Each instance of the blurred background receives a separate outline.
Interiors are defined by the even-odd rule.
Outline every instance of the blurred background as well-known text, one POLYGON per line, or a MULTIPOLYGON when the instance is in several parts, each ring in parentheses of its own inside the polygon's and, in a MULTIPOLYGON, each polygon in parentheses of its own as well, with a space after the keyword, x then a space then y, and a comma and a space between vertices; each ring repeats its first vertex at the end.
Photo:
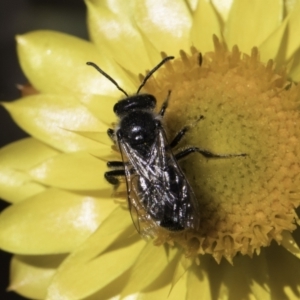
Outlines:
MULTIPOLYGON (((83 0, 0 0, 0 93, 0 101, 10 101, 19 97, 19 93, 16 88, 16 84, 23 84, 27 83, 26 79, 23 75, 19 66, 16 52, 15 35, 20 34, 39 29, 45 29, 58 31, 70 34, 81 38, 88 39, 86 23, 86 10, 83 0)), ((6 144, 14 141, 26 136, 26 133, 16 126, 10 117, 4 109, 0 106, 0 147, 6 144)), ((0 250, 0 300, 19 300, 26 299, 12 292, 6 292, 6 288, 9 280, 9 270, 10 254, 4 252, 0 250)), ((4 202, 0 200, 0 210, 2 211, 8 205, 4 202)))

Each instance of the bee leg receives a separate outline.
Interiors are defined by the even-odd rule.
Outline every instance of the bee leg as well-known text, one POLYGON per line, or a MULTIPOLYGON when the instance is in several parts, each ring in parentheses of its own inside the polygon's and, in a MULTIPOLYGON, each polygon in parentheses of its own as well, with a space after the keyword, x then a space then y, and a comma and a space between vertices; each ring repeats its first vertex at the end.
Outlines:
MULTIPOLYGON (((170 144, 170 147, 173 148, 177 146, 188 130, 196 124, 191 124, 193 125, 187 125, 182 128, 177 134, 170 144)), ((205 118, 202 116, 200 116, 196 121, 196 123, 205 118)))
POLYGON ((109 171, 104 174, 105 177, 108 182, 114 185, 115 185, 119 184, 119 180, 115 177, 121 176, 125 176, 124 163, 121 161, 110 161, 106 163, 109 168, 123 168, 109 171))
POLYGON ((244 153, 234 154, 216 154, 211 152, 207 150, 196 147, 190 147, 188 148, 183 150, 174 155, 177 160, 179 160, 187 156, 192 153, 196 152, 201 153, 204 157, 211 158, 227 158, 239 156, 246 156, 248 155, 244 153))
POLYGON ((124 167, 124 163, 121 161, 109 161, 108 163, 107 161, 107 166, 110 168, 117 168, 124 167))
POLYGON ((114 143, 115 143, 115 131, 113 129, 109 128, 107 131, 108 136, 109 136, 114 143))
POLYGON ((169 99, 171 94, 171 92, 169 89, 168 94, 166 100, 164 101, 160 110, 159 115, 164 116, 164 114, 168 106, 169 99))
POLYGON ((119 179, 117 177, 121 176, 125 176, 125 171, 124 169, 122 170, 112 170, 104 173, 105 179, 111 184, 116 185, 120 183, 119 179))

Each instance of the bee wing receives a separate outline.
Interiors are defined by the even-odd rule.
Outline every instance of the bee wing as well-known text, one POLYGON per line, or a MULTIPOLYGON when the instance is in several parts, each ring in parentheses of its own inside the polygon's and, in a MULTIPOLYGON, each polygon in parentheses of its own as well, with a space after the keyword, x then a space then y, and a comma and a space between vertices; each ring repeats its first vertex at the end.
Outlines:
MULTIPOLYGON (((127 201, 129 202, 129 209, 133 223, 135 227, 138 232, 138 233, 142 234, 141 231, 141 227, 140 225, 138 211, 135 206, 131 204, 132 202, 132 200, 127 201)), ((128 196, 128 199, 132 199, 132 196, 128 196)))
POLYGON ((136 154, 126 142, 119 142, 119 146, 124 164, 125 173, 127 188, 128 203, 129 209, 133 223, 136 229, 141 235, 145 237, 153 235, 154 228, 158 226, 149 216, 149 215, 143 206, 141 200, 144 196, 142 192, 139 189, 139 180, 141 176, 141 170, 142 166, 145 162, 136 154))
MULTIPOLYGON (((173 207, 173 211, 171 213, 174 219, 177 219, 179 224, 186 229, 191 229, 198 230, 200 227, 200 206, 198 201, 187 179, 173 153, 169 146, 160 148, 165 150, 164 156, 167 161, 166 168, 168 176, 166 176, 165 185, 168 190, 172 191, 172 196, 168 197, 171 199, 177 199, 172 203, 173 207)), ((160 133, 161 136, 160 141, 166 141, 166 136, 162 127, 160 133)))
POLYGON ((157 134, 156 140, 151 147, 149 154, 145 157, 135 150, 124 140, 119 141, 119 146, 122 156, 124 164, 127 187, 129 207, 133 222, 138 232, 142 235, 151 235, 155 231, 156 227, 160 226, 173 231, 186 229, 188 228, 195 229, 199 227, 199 209, 197 200, 184 174, 178 164, 168 144, 163 128, 159 128, 157 134))
POLYGON ((170 199, 171 203, 165 202, 173 208, 169 212, 166 210, 167 219, 168 218, 178 219, 178 222, 185 228, 195 229, 199 229, 200 225, 200 207, 196 197, 186 177, 178 163, 173 153, 168 144, 166 146, 166 141, 167 139, 164 131, 162 127, 159 133, 161 146, 159 147, 160 151, 159 157, 161 157, 161 163, 164 167, 165 172, 164 181, 164 187, 163 191, 169 190, 168 199, 170 199))

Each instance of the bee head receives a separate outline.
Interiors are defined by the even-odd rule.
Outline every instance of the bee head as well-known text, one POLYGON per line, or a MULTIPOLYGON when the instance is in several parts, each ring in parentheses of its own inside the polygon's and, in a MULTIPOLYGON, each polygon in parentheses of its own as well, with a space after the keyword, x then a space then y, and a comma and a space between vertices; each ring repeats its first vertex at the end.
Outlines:
POLYGON ((114 112, 115 112, 117 116, 121 117, 133 111, 137 111, 148 110, 152 111, 155 108, 156 104, 156 100, 154 96, 150 94, 142 94, 140 95, 134 95, 121 100, 114 105, 114 112))

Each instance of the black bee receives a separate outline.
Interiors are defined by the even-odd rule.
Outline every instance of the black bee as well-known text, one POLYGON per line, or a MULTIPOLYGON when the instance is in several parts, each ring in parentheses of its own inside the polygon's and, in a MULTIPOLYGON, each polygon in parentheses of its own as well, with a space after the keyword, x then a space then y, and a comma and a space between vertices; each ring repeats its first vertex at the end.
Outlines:
POLYGON ((206 150, 195 147, 186 148, 174 154, 172 149, 178 144, 190 127, 186 126, 178 133, 170 143, 168 142, 162 121, 170 96, 170 91, 159 112, 155 114, 156 100, 152 94, 139 94, 141 89, 156 70, 169 60, 174 59, 173 55, 165 58, 147 74, 134 96, 130 96, 108 75, 92 62, 86 63, 94 67, 127 96, 115 104, 114 111, 119 118, 119 122, 115 129, 108 129, 108 136, 117 143, 122 156, 122 161, 112 161, 107 163, 109 168, 115 168, 104 174, 107 181, 114 185, 119 184, 118 176, 125 176, 127 185, 129 209, 136 228, 142 235, 152 235, 154 229, 159 226, 173 232, 188 229, 198 230, 200 223, 200 211, 198 202, 190 185, 178 163, 179 160, 194 152, 200 153, 206 157, 228 157, 234 155, 216 155, 206 150))

